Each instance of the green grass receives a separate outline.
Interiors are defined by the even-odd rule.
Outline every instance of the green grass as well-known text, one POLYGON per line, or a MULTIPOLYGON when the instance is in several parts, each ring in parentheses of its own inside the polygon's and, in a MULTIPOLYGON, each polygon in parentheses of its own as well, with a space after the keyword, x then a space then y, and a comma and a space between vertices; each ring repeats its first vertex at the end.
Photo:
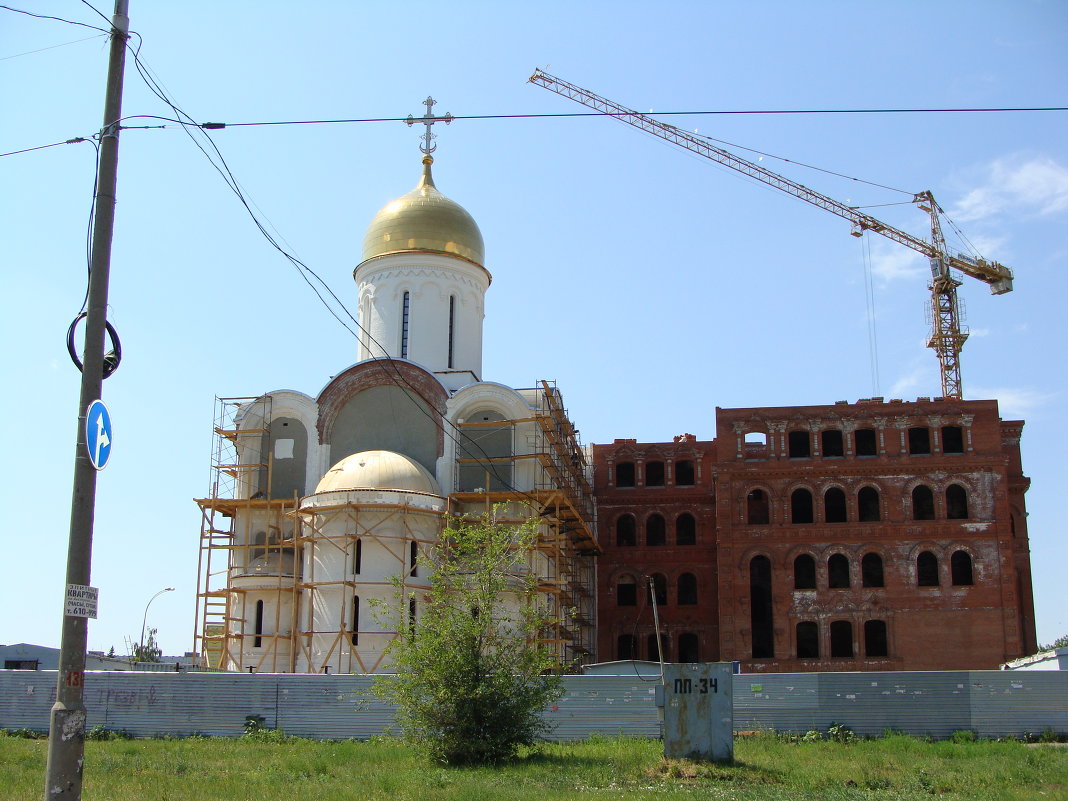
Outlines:
MULTIPOLYGON (((577 744, 548 744, 513 763, 498 767, 453 769, 432 763, 397 740, 328 742, 272 737, 235 739, 133 740, 87 741, 83 795, 86 801, 244 801, 289 801, 297 798, 372 801, 552 801, 567 799, 737 799, 741 801, 834 799, 1024 801, 1068 799, 1068 747, 991 741, 930 743, 900 735, 852 743, 794 742, 770 734, 737 739, 733 766, 663 759, 660 743, 648 740, 595 738, 577 744)), ((0 736, 0 800, 41 799, 47 741, 0 736)))

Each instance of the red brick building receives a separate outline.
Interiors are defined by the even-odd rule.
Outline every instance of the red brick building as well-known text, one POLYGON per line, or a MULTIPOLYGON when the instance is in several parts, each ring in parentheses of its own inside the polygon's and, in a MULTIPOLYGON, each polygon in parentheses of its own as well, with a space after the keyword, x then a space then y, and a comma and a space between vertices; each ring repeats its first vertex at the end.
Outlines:
POLYGON ((996 401, 928 400, 912 402, 869 400, 824 406, 716 409, 716 439, 707 443, 685 434, 671 443, 639 443, 629 439, 592 447, 599 539, 604 551, 598 566, 598 646, 600 659, 657 658, 649 584, 655 588, 666 660, 673 661, 742 661, 746 671, 984 669, 1035 651, 1036 643, 1024 496, 1030 480, 1022 474, 1019 443, 1023 422, 1000 420, 996 401))

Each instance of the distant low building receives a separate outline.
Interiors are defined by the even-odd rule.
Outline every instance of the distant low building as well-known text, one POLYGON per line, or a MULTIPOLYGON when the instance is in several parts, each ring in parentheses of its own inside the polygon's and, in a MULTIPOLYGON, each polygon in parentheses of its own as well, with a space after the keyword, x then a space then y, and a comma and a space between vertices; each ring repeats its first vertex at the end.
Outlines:
POLYGON ((1004 663, 1001 667, 1004 670, 1020 671, 1057 670, 1068 670, 1068 647, 1062 647, 1041 652, 1004 663))

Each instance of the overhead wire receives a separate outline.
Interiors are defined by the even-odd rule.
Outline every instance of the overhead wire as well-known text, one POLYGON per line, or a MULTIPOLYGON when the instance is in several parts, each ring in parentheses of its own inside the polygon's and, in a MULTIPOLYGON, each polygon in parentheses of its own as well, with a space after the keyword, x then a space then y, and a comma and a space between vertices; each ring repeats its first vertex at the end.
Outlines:
POLYGON ((35 54, 95 39, 101 38, 108 34, 102 33, 93 36, 36 49, 6 56, 0 57, 0 61, 8 60, 16 58, 35 54))

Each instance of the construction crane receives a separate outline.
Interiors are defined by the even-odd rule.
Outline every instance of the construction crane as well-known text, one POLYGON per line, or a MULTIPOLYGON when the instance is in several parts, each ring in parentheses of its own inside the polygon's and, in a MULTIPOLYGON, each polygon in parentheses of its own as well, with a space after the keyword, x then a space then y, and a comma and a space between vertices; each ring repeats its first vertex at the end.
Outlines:
POLYGON ((620 105, 538 69, 530 78, 530 82, 672 143, 844 218, 852 224, 852 235, 859 237, 866 231, 872 231, 921 253, 928 258, 931 270, 930 301, 931 332, 927 345, 936 351, 941 371, 942 397, 961 398, 960 354, 968 333, 962 323, 957 291, 962 282, 951 273, 951 268, 987 283, 993 294, 1005 294, 1013 289, 1013 272, 998 262, 948 252, 939 218, 944 213, 929 190, 915 194, 912 202, 930 215, 931 238, 930 242, 903 231, 715 145, 704 138, 620 105))

